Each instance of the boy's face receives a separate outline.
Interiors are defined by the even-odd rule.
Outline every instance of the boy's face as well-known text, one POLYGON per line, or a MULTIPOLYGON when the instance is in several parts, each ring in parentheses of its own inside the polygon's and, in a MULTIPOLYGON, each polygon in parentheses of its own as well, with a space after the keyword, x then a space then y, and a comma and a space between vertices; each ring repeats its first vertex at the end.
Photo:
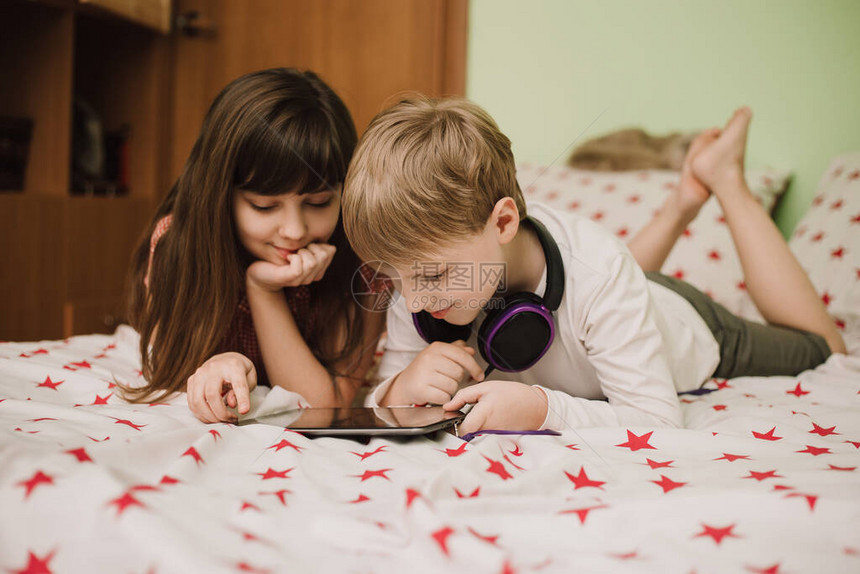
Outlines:
POLYGON ((473 321, 490 300, 499 286, 504 284, 506 273, 506 265, 503 251, 497 235, 489 224, 483 232, 467 239, 450 243, 432 255, 417 259, 411 265, 395 268, 400 280, 398 286, 410 312, 427 311, 435 317, 456 325, 466 325, 473 321))

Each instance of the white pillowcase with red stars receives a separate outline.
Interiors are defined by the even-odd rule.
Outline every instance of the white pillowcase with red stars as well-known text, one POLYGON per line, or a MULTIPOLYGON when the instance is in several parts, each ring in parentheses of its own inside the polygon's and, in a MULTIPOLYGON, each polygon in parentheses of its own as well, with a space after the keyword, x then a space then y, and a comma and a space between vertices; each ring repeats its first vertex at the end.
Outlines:
MULTIPOLYGON (((538 201, 562 210, 573 212, 601 223, 623 240, 628 241, 651 219, 677 185, 680 177, 679 172, 656 170, 628 172, 596 172, 573 169, 562 166, 554 167, 520 164, 516 175, 527 200, 538 201)), ((680 278, 692 284, 736 314, 749 319, 763 321, 745 289, 741 265, 718 201, 712 197, 705 204, 697 217, 679 239, 662 268, 664 274, 680 278)), ((766 168, 747 172, 746 178, 751 190, 769 213, 785 189, 791 174, 787 171, 766 168)))
POLYGON ((860 151, 841 155, 832 160, 819 184, 816 196, 807 212, 798 224, 789 243, 790 247, 808 274, 834 320, 841 331, 851 354, 860 353, 860 151))

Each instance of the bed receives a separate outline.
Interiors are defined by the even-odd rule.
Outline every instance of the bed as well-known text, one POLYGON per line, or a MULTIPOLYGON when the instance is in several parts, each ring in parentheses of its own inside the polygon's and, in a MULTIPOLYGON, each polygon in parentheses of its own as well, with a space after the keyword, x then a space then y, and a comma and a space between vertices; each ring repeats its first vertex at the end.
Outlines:
MULTIPOLYGON (((845 336, 850 351, 796 377, 742 378, 707 382, 708 393, 681 396, 686 429, 598 428, 570 430, 559 436, 480 436, 468 443, 445 431, 417 439, 311 439, 275 426, 205 425, 189 414, 183 394, 162 404, 130 405, 120 398, 116 384, 141 381, 136 334, 125 325, 112 335, 80 335, 63 341, 0 343, 0 570, 7 572, 254 572, 762 572, 860 572, 860 153, 837 157, 822 178, 818 195, 790 242, 845 336)), ((588 214, 624 238, 645 222, 677 179, 673 172, 597 173, 523 165, 518 173, 527 197, 588 214)), ((692 281, 737 312, 753 315, 717 205, 711 202, 681 241, 663 270, 692 281)), ((776 199, 768 194, 784 173, 747 174, 767 208, 776 199)), ((260 388, 254 394, 254 409, 299 400, 285 391, 260 388)))

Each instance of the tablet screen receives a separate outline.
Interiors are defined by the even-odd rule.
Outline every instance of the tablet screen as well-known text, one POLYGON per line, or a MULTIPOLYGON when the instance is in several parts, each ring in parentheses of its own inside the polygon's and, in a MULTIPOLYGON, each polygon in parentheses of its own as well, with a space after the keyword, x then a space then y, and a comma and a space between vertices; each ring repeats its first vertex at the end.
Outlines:
POLYGON ((424 434, 449 427, 461 421, 465 415, 458 411, 446 411, 440 406, 428 407, 330 408, 309 408, 270 414, 240 421, 240 425, 259 423, 285 427, 291 430, 307 434, 326 435, 415 435, 424 434))

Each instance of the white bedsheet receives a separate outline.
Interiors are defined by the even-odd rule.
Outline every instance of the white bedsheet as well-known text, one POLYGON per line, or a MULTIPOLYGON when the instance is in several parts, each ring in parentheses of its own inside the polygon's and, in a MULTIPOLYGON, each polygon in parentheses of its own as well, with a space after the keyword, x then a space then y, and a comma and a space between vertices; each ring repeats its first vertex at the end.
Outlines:
MULTIPOLYGON (((0 344, 0 571, 7 572, 574 572, 859 572, 860 556, 860 357, 833 356, 824 366, 796 377, 747 378, 707 384, 724 388, 704 396, 683 398, 687 429, 609 428, 565 432, 562 436, 480 437, 468 444, 447 433, 411 440, 375 439, 366 444, 343 439, 312 439, 272 426, 205 425, 187 410, 184 394, 164 405, 129 405, 119 398, 112 381, 132 382, 140 376, 132 337, 122 330, 115 336, 83 336, 64 341, 0 344)), ((257 389, 254 402, 261 403, 269 389, 257 389)))

